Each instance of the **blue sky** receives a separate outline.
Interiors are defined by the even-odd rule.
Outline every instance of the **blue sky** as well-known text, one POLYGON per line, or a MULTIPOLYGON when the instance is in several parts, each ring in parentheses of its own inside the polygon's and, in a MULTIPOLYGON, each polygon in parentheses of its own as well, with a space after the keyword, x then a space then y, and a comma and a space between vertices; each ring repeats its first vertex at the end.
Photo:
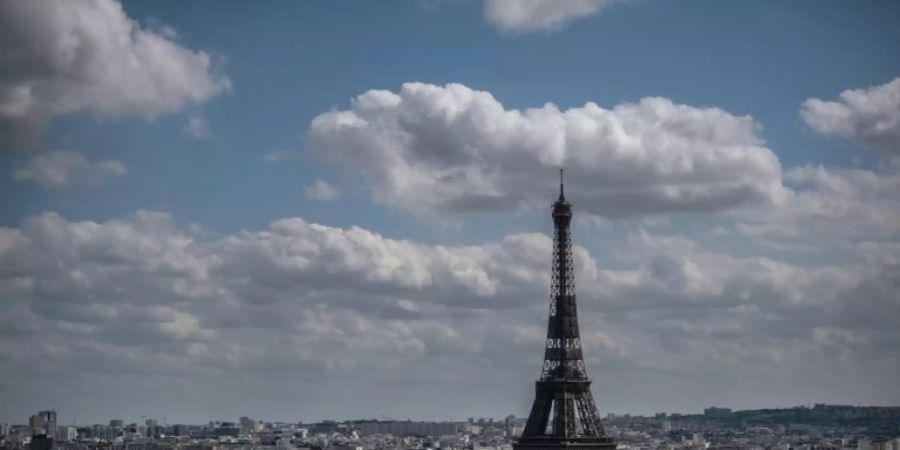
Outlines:
MULTIPOLYGON (((900 141, 899 83, 900 5, 889 1, 837 2, 586 1, 582 12, 547 3, 565 19, 548 23, 553 14, 510 15, 515 1, 495 11, 478 1, 366 2, 122 2, 102 0, 40 6, 16 3, 4 13, 3 52, 0 173, 3 278, 0 319, 52 331, 39 338, 25 326, 0 346, 0 373, 36 373, 34 378, 0 382, 0 389, 17 393, 0 415, 13 422, 59 401, 62 417, 101 419, 111 414, 133 414, 137 407, 81 406, 100 383, 131 392, 126 370, 92 375, 88 362, 115 365, 117 351, 172 369, 146 375, 148 386, 177 379, 207 407, 186 407, 182 420, 202 421, 223 408, 234 417, 245 413, 216 402, 248 379, 270 384, 272 391, 237 394, 251 414, 305 419, 378 415, 441 417, 524 414, 538 362, 549 253, 542 254, 550 228, 547 206, 554 196, 556 146, 570 168, 578 218, 576 239, 598 271, 585 274, 587 323, 599 333, 585 344, 602 412, 685 411, 708 405, 758 407, 822 401, 898 403, 900 390, 874 371, 897 370, 896 332, 870 331, 872 317, 899 319, 895 270, 898 259, 897 153, 900 141), (447 407, 440 413, 418 401, 386 407, 393 365, 415 365, 425 372, 486 364, 483 375, 519 383, 482 403, 465 377, 445 388, 459 400, 434 397, 443 380, 410 374, 420 396, 447 407), (272 372, 248 373, 241 358, 304 379, 316 375, 360 384, 358 396, 296 408, 283 399, 310 395, 272 372), (593 120, 601 127, 624 122, 621 133, 578 139, 579 127, 593 120), (840 372, 819 382, 801 383, 803 367, 834 367, 840 372), (486 348, 498 321, 510 353, 499 357, 486 348), (32 396, 38 381, 66 377, 65 390, 32 396), (874 315, 839 319, 861 294, 874 315), (65 8, 88 12, 82 22, 44 19, 65 8), (367 359, 403 350, 418 356, 387 364, 367 359), (107 321, 135 320, 149 329, 132 335, 107 321), (303 321, 333 321, 337 334, 324 336, 303 321), (64 36, 81 36, 74 63, 66 58, 64 36), (310 274, 304 258, 326 260, 323 274, 310 274), (35 341, 46 364, 21 359, 35 341), (686 379, 708 379, 710 391, 683 388, 686 379), (351 116, 368 124, 356 132, 337 126, 351 116), (462 111, 472 122, 439 120, 449 110, 462 111), (858 371, 871 374, 852 388, 840 385, 858 371), (65 317, 70 310, 105 310, 104 315, 65 317), (147 35, 162 42, 154 54, 141 45, 147 35), (293 349, 270 361, 273 342, 293 349), (17 101, 24 88, 35 96, 24 110, 17 101), (131 98, 135 86, 152 86, 159 91, 131 98), (316 354, 333 346, 347 362, 316 354), (857 103, 840 96, 845 90, 859 90, 857 103), (528 116, 548 103, 555 105, 547 115, 528 116), (271 314, 284 314, 285 323, 265 324, 271 314), (270 223, 300 217, 304 226, 270 223), (84 356, 105 347, 110 356, 84 356), (566 132, 547 127, 564 120, 566 132), (124 285, 103 287, 117 276, 124 285), (121 48, 103 42, 122 38, 121 48), (618 368, 601 377, 607 363, 618 368)), ((160 416, 178 399, 163 403, 137 388, 136 401, 160 416)))
MULTIPOLYGON (((762 134, 785 167, 814 163, 850 165, 858 158, 864 166, 868 155, 849 151, 846 144, 816 135, 805 128, 797 112, 805 98, 832 96, 846 88, 882 84, 900 72, 900 59, 889 57, 900 36, 893 24, 897 8, 888 2, 812 4, 751 2, 732 4, 639 1, 614 5, 605 13, 573 23, 562 32, 541 32, 513 37, 499 33, 481 18, 481 6, 475 2, 389 3, 385 5, 277 3, 262 5, 232 5, 210 15, 211 4, 125 3, 129 16, 141 22, 161 22, 178 30, 182 45, 211 52, 222 60, 221 69, 233 83, 234 91, 177 114, 149 121, 139 118, 104 120, 80 114, 54 120, 43 145, 74 149, 94 157, 113 157, 139 169, 120 181, 97 202, 95 189, 80 190, 69 196, 43 192, 6 178, 4 189, 15 201, 3 211, 3 224, 16 225, 25 217, 51 208, 77 219, 118 217, 138 208, 171 210, 179 220, 209 224, 222 232, 261 226, 274 219, 298 214, 338 226, 365 225, 390 234, 394 226, 433 240, 429 227, 414 230, 405 216, 367 209, 368 214, 347 214, 348 205, 304 201, 301 188, 317 178, 335 179, 334 169, 307 157, 292 164, 266 165, 258 160, 274 152, 302 151, 309 121, 322 112, 347 106, 351 98, 370 89, 396 90, 403 82, 458 83, 490 92, 508 108, 538 107, 549 101, 563 108, 580 106, 591 100, 607 107, 649 96, 663 96, 685 104, 720 107, 736 115, 749 114, 762 124, 762 134), (182 132, 187 116, 199 113, 208 120, 215 136, 199 142, 182 132)), ((7 170, 28 154, 14 153, 3 160, 7 170)), ((362 198, 354 198, 352 209, 373 207, 362 198)))

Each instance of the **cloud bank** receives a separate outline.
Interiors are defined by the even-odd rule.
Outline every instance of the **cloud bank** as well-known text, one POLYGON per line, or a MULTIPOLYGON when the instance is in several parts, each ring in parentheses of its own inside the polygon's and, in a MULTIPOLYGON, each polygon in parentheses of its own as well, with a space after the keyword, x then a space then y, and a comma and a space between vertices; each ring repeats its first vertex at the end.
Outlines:
MULTIPOLYGON (((473 409, 525 413, 530 383, 538 373, 545 330, 551 243, 543 234, 516 234, 478 245, 433 245, 387 238, 364 228, 332 228, 297 218, 278 220, 265 229, 202 239, 177 226, 169 214, 141 211, 130 217, 103 222, 70 221, 52 212, 30 218, 19 228, 0 228, 0 293, 8 304, 0 313, 0 356, 11 369, 2 377, 10 408, 39 401, 57 401, 54 393, 73 384, 82 388, 59 398, 70 409, 91 398, 114 398, 143 389, 162 393, 141 404, 142 413, 170 414, 168 396, 190 395, 213 403, 189 405, 195 415, 251 413, 317 417, 329 414, 351 415, 358 408, 429 417, 428 404, 387 405, 364 394, 369 391, 427 397, 438 387, 459 397, 441 397, 442 414, 460 417, 473 409), (267 388, 266 398, 284 399, 284 404, 252 400, 267 388), (216 404, 214 392, 230 392, 222 404, 216 404), (259 370, 266 370, 265 386, 258 385, 259 370)), ((890 376, 900 364, 895 350, 900 338, 895 326, 900 314, 896 299, 898 248, 857 246, 843 265, 803 266, 763 257, 738 257, 714 251, 687 237, 658 235, 640 229, 612 248, 603 260, 576 246, 577 279, 586 351, 603 408, 652 408, 662 399, 684 403, 743 392, 756 392, 761 404, 803 400, 808 388, 834 395, 820 401, 897 401, 900 393, 890 376), (791 374, 813 367, 824 369, 800 390, 791 374), (735 372, 753 375, 740 382, 722 382, 735 372), (878 399, 867 397, 871 392, 859 386, 877 386, 878 399), (770 387, 758 392, 757 382, 770 387), (847 386, 846 377, 859 381, 847 386)))
POLYGON ((663 213, 723 211, 748 206, 777 204, 784 195, 779 160, 758 135, 759 126, 750 116, 735 116, 717 108, 697 108, 656 97, 605 109, 594 103, 563 111, 552 104, 524 110, 506 109, 489 93, 457 84, 442 86, 420 83, 405 83, 398 93, 373 89, 353 99, 350 109, 319 114, 311 123, 309 147, 322 158, 363 177, 378 202, 423 214, 459 213, 532 208, 543 205, 557 188, 550 174, 563 165, 572 181, 571 196, 584 212, 610 217, 663 213))

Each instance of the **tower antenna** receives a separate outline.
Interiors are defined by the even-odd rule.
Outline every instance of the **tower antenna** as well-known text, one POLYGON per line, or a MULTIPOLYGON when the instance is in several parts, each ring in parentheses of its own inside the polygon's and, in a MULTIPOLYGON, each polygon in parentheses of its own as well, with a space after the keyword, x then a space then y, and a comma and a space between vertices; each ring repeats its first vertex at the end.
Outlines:
POLYGON ((564 169, 562 166, 559 170, 560 176, 560 198, 563 199, 564 197, 564 169))

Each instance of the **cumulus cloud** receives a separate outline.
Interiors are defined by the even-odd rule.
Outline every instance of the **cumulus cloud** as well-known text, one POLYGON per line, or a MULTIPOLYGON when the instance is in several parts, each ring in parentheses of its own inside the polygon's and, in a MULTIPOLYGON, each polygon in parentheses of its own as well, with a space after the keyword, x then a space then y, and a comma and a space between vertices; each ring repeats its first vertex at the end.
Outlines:
POLYGON ((750 116, 734 116, 722 110, 681 105, 664 98, 650 98, 605 109, 594 103, 563 111, 552 104, 525 110, 506 109, 490 93, 455 84, 444 86, 406 82, 398 93, 372 89, 354 99, 350 109, 324 113, 313 119, 308 140, 311 150, 325 159, 362 176, 379 202, 424 214, 509 210, 542 206, 556 188, 555 169, 564 165, 572 182, 568 193, 585 212, 612 217, 642 214, 699 211, 722 211, 750 205, 772 205, 784 195, 779 160, 758 135, 759 126, 750 116))
POLYGON ((16 126, 43 122, 55 116, 78 112, 86 112, 105 117, 136 116, 150 118, 182 109, 188 103, 202 103, 231 88, 230 81, 216 69, 213 59, 207 52, 190 50, 177 42, 174 35, 164 27, 151 28, 143 27, 127 16, 120 3, 110 0, 40 1, 14 0, 7 3, 0 14, 0 63, 5 69, 0 77, 0 118, 16 126))
POLYGON ((900 201, 896 194, 900 188, 900 172, 892 169, 877 171, 858 169, 827 167, 819 165, 804 165, 787 170, 784 178, 789 190, 780 207, 761 210, 744 211, 736 215, 738 222, 736 231, 745 238, 751 238, 762 248, 788 253, 796 253, 838 256, 848 251, 852 246, 865 242, 893 242, 900 236, 900 201))
POLYGON ((813 98, 806 100, 801 111, 802 116, 809 125, 823 133, 837 135, 856 142, 896 152, 900 150, 900 77, 886 84, 865 89, 851 89, 843 91, 835 102, 813 98))
POLYGON ((28 181, 33 182, 45 188, 56 189, 64 188, 76 183, 97 184, 110 177, 124 175, 127 171, 126 166, 118 160, 90 161, 80 153, 60 150, 46 153, 35 156, 27 163, 13 172, 13 178, 20 181, 28 181))
POLYGON ((307 198, 315 200, 322 200, 322 201, 335 199, 340 195, 340 191, 335 187, 325 181, 317 178, 314 183, 304 188, 304 193, 307 198))
MULTIPOLYGON (((786 171, 783 179, 789 189, 779 208, 762 211, 750 211, 738 214, 737 231, 765 248, 785 253, 799 252, 821 258, 841 258, 847 253, 863 246, 869 256, 890 254, 897 255, 896 242, 900 234, 900 202, 896 194, 900 186, 900 166, 894 154, 889 153, 888 161, 873 170, 815 165, 798 166, 786 171)), ((882 149, 891 152, 900 148, 900 78, 886 84, 866 89, 851 89, 843 91, 835 102, 812 98, 804 102, 801 113, 806 123, 823 133, 840 136, 854 143, 882 149)), ((833 341, 843 335, 820 332, 820 340, 833 341)))
MULTIPOLYGON (((283 219, 272 224, 271 230, 255 233, 244 233, 224 239, 216 246, 217 251, 228 255, 216 269, 227 277, 238 281, 250 263, 256 273, 236 286, 241 289, 251 287, 253 295, 244 297, 263 304, 286 293, 279 288, 294 289, 301 287, 306 291, 315 286, 325 290, 349 289, 374 295, 368 304, 374 308, 381 308, 376 299, 379 292, 404 297, 418 298, 421 291, 426 290, 430 293, 419 300, 447 305, 476 305, 480 307, 511 307, 522 299, 512 295, 499 295, 500 292, 519 292, 526 287, 540 287, 545 276, 539 276, 550 250, 550 241, 542 235, 514 235, 494 244, 474 247, 425 246, 408 241, 388 239, 362 228, 337 229, 309 223, 301 219, 283 219), (504 267, 517 257, 520 261, 510 269, 504 267), (295 284, 302 279, 308 284, 295 284)), ((393 310, 398 308, 393 297, 387 307, 393 310)))
MULTIPOLYGON (((478 245, 435 245, 392 239, 359 227, 334 228, 295 218, 276 221, 266 229, 205 238, 181 229, 169 214, 141 211, 131 217, 103 222, 69 221, 52 212, 30 218, 19 228, 0 228, 0 295, 7 302, 0 315, 0 354, 16 371, 2 374, 25 392, 53 393, 36 388, 76 379, 85 397, 97 389, 133 391, 136 381, 184 389, 195 398, 214 402, 227 387, 244 408, 256 401, 259 370, 266 369, 266 383, 284 397, 355 399, 354 408, 381 410, 383 398, 363 406, 368 397, 347 390, 427 394, 440 384, 448 414, 464 414, 475 404, 499 404, 507 411, 527 408, 527 391, 538 371, 545 330, 551 247, 550 238, 541 234, 518 234, 478 245), (308 380, 318 392, 307 392, 296 380, 308 380)), ((659 395, 671 395, 671 373, 683 374, 695 382, 678 402, 696 401, 698 379, 706 391, 732 394, 751 385, 716 384, 725 373, 753 373, 770 383, 771 401, 794 394, 789 379, 778 374, 830 365, 834 354, 851 361, 812 381, 820 392, 848 392, 844 377, 853 376, 876 388, 882 398, 900 398, 891 377, 900 364, 894 351, 900 337, 893 325, 900 317, 896 301, 898 248, 862 243, 846 256, 846 264, 808 267, 764 257, 736 256, 716 252, 689 238, 636 231, 610 250, 602 263, 584 248, 576 247, 577 281, 585 344, 596 387, 611 407, 657 404, 659 395), (643 380, 631 390, 621 379, 643 380)), ((30 396, 10 396, 11 406, 36 399, 30 396)), ((296 413, 296 403, 287 402, 282 413, 296 413)), ((154 408, 153 395, 140 408, 154 408)), ((269 401, 259 407, 274 412, 269 401)))
POLYGON ((484 16, 490 23, 504 32, 513 33, 523 33, 539 31, 553 31, 558 30, 574 20, 596 14, 616 1, 614 0, 577 0, 565 1, 543 0, 486 0, 484 6, 484 16))
POLYGON ((786 172, 786 178, 795 188, 795 193, 781 213, 796 220, 790 228, 808 233, 814 229, 824 231, 833 236, 842 236, 850 239, 862 237, 873 238, 887 238, 900 236, 900 201, 896 194, 900 188, 900 172, 879 172, 856 169, 830 168, 806 165, 794 168, 786 172), (806 224, 798 223, 805 218, 806 224))

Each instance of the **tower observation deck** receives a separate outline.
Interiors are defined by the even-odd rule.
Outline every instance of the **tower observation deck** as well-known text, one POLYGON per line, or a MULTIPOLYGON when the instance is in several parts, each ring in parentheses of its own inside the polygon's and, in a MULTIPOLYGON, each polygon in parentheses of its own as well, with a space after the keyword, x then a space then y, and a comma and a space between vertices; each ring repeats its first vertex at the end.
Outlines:
POLYGON ((614 450, 617 444, 607 434, 601 423, 590 388, 591 382, 586 375, 581 346, 578 323, 570 226, 572 215, 572 206, 565 198, 561 169, 560 174, 560 196, 553 206, 554 235, 551 289, 548 328, 542 373, 536 384, 536 396, 522 435, 513 447, 517 450, 581 449, 588 450, 614 450))

